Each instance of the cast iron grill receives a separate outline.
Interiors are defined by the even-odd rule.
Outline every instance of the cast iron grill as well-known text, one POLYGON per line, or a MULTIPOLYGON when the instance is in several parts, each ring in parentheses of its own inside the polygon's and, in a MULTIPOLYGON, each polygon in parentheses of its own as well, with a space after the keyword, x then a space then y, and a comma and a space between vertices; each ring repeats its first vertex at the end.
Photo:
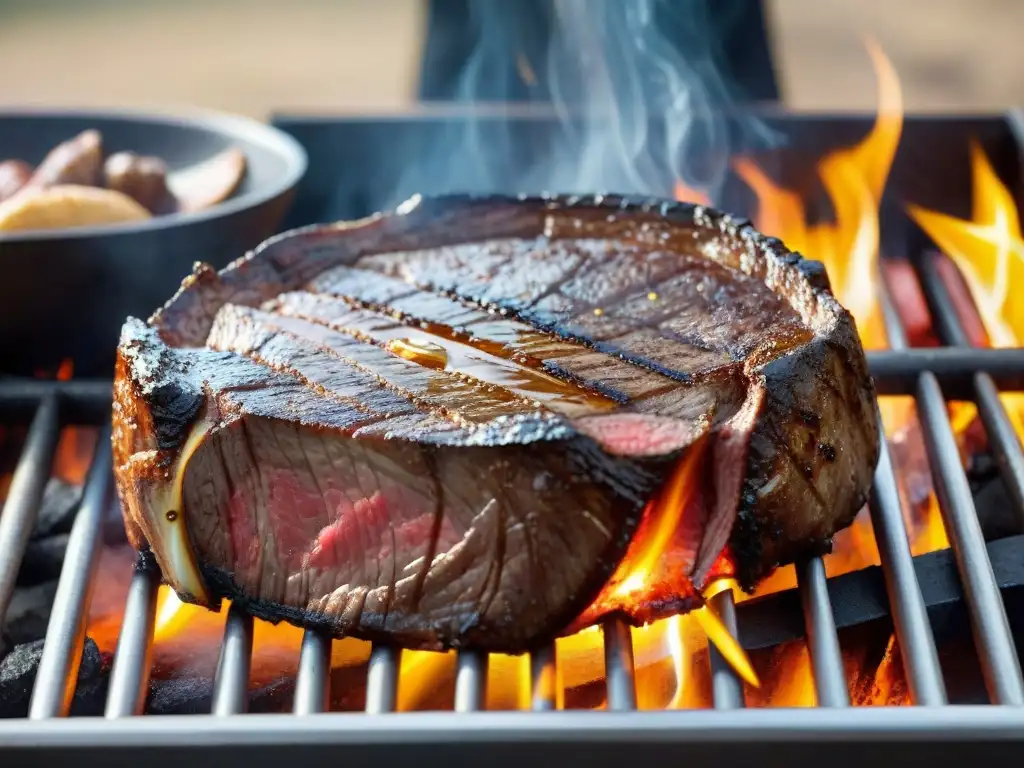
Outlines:
MULTIPOLYGON (((330 639, 309 630, 302 643, 293 704, 294 715, 242 715, 246 708, 253 620, 234 608, 228 612, 214 685, 212 716, 143 717, 158 583, 149 570, 134 573, 110 679, 104 719, 68 718, 101 538, 101 526, 113 494, 109 426, 102 428, 64 562, 30 704, 29 721, 0 722, 0 751, 4 764, 78 764, 85 751, 102 749, 104 762, 127 765, 142 759, 161 765, 188 759, 203 766, 238 757, 257 765, 296 759, 336 758, 353 765, 395 762, 520 765, 526 760, 583 760, 600 765, 640 759, 697 758, 724 764, 773 764, 811 758, 824 741, 841 747, 829 759, 846 764, 853 758, 895 763, 925 748, 938 765, 964 761, 970 741, 985 740, 990 756, 1024 753, 1024 682, 1005 608, 947 413, 946 398, 975 401, 1024 532, 1024 454, 998 393, 1024 390, 1024 350, 971 348, 946 288, 926 254, 919 265, 920 279, 944 348, 910 349, 886 285, 881 296, 891 350, 868 355, 880 395, 914 395, 939 503, 961 585, 991 707, 948 706, 936 644, 909 547, 892 462, 884 445, 869 502, 896 635, 914 707, 851 707, 825 568, 820 557, 797 565, 798 583, 819 708, 803 710, 744 709, 742 682, 712 646, 710 656, 714 711, 637 712, 631 632, 616 620, 603 625, 608 712, 555 712, 553 646, 531 656, 532 713, 484 712, 488 657, 471 651, 458 654, 453 712, 382 715, 396 708, 400 651, 379 645, 373 648, 367 672, 365 713, 303 717, 325 710, 329 691, 330 639)), ((62 423, 108 424, 110 382, 8 379, 0 382, 0 412, 12 417, 35 412, 0 521, 0 617, 5 613, 48 476, 62 423)), ((712 606, 735 636, 738 616, 730 591, 714 596, 712 606)))

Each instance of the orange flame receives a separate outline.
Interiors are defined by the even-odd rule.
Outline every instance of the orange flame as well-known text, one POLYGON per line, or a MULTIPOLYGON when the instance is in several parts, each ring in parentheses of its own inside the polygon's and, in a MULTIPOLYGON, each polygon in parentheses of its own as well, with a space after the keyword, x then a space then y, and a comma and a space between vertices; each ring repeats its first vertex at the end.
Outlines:
MULTIPOLYGON (((1014 301, 1015 291, 1012 286, 1024 283, 1024 247, 1017 208, 1012 194, 999 178, 980 146, 973 141, 970 148, 973 190, 972 220, 967 221, 912 205, 907 206, 909 213, 940 249, 955 262, 967 284, 992 347, 1020 347, 1024 338, 1024 301, 1014 301)), ((1010 393, 1000 396, 1018 435, 1024 435, 1024 393, 1010 393)), ((954 413, 955 426, 962 430, 973 421, 976 414, 974 404, 958 403, 954 413)))
MULTIPOLYGON (((55 453, 52 474, 70 484, 79 484, 83 483, 91 461, 93 451, 98 434, 98 429, 88 427, 70 426, 62 429, 55 453)), ((74 375, 74 365, 72 359, 63 359, 56 372, 55 377, 58 381, 69 381, 74 375)))
MULTIPOLYGON (((652 524, 637 533, 626 554, 609 583, 612 601, 635 601, 638 595, 646 591, 657 577, 660 563, 681 526, 690 497, 697 484, 695 480, 696 473, 701 467, 707 445, 706 437, 687 450, 685 455, 666 484, 659 498, 652 506, 647 517, 652 524)), ((601 596, 596 602, 601 603, 601 596)))
MULTIPOLYGON (((155 614, 153 646, 154 668, 191 675, 212 674, 215 667, 230 602, 224 600, 218 612, 182 602, 168 586, 160 586, 155 614)), ((251 681, 254 686, 266 684, 280 677, 295 673, 303 630, 285 623, 276 624, 254 619, 251 681)), ((332 650, 332 667, 349 666, 365 662, 369 658, 370 645, 362 641, 349 638, 333 642, 332 650)))
POLYGON ((677 180, 674 187, 674 197, 677 201, 694 203, 702 205, 712 205, 711 201, 707 194, 694 188, 690 187, 680 180, 677 180))
POLYGON ((759 229, 784 241, 789 247, 825 264, 837 298, 855 317, 863 344, 870 349, 884 348, 887 344, 878 301, 879 218, 878 210, 902 131, 903 115, 901 89, 895 70, 879 46, 869 41, 867 45, 878 79, 878 110, 875 123, 869 134, 855 146, 831 152, 818 163, 818 173, 834 209, 834 222, 808 224, 803 200, 795 193, 779 188, 748 158, 738 158, 733 165, 737 173, 755 191, 758 201, 757 225, 759 229))

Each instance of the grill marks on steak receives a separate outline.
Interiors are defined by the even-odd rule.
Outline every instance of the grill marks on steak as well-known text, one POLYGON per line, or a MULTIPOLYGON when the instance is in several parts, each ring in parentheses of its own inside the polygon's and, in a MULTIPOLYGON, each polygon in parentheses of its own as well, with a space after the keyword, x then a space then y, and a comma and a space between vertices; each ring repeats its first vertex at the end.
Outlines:
POLYGON ((383 399, 382 407, 391 414, 416 413, 418 408, 429 410, 462 423, 484 423, 505 414, 523 414, 537 410, 531 402, 509 391, 450 376, 389 353, 386 349, 305 319, 281 316, 245 307, 228 305, 219 314, 207 343, 212 347, 247 355, 266 365, 291 372, 324 392, 358 402, 363 397, 371 404, 383 399))
MULTIPOLYGON (((477 243, 424 252, 373 255, 360 260, 358 266, 397 276, 405 281, 513 312, 536 327, 581 340, 599 350, 653 368, 668 375, 686 378, 744 358, 765 340, 765 327, 771 327, 775 338, 790 339, 791 346, 806 341, 812 336, 795 311, 759 280, 721 266, 700 256, 636 248, 615 249, 605 241, 586 240, 556 244, 554 258, 562 258, 563 269, 538 270, 534 261, 544 246, 532 242, 510 252, 506 243, 477 243), (487 255, 469 271, 464 267, 478 250, 487 255)), ((332 281, 339 278, 343 289, 345 266, 316 282, 317 288, 330 290, 332 281)))
POLYGON ((115 390, 115 443, 118 483, 133 544, 152 547, 167 577, 180 590, 187 564, 168 549, 169 525, 160 521, 170 470, 193 422, 208 427, 183 474, 183 503, 189 541, 210 593, 193 595, 205 603, 224 593, 256 614, 417 647, 466 646, 520 652, 569 627, 619 610, 642 622, 692 604, 731 536, 739 578, 748 586, 778 563, 820 548, 861 507, 877 451, 872 394, 851 322, 804 268, 764 255, 745 261, 743 240, 733 233, 636 214, 630 222, 534 216, 533 204, 499 201, 481 212, 387 218, 284 236, 218 275, 201 267, 148 326, 133 320, 125 326, 115 390), (638 592, 622 594, 608 580, 644 541, 660 492, 685 467, 698 480, 667 548, 638 592), (446 351, 441 362, 392 352, 395 340, 437 344, 446 351), (164 416, 156 391, 191 404, 198 417, 164 416), (475 242, 451 246, 450 226, 475 242), (700 442, 699 465, 689 465, 690 446, 700 442))

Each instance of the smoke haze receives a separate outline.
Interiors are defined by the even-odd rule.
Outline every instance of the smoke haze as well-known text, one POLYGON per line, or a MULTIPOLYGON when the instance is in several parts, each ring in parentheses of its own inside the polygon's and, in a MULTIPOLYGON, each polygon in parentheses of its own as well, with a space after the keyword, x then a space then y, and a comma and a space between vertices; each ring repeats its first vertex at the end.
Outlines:
POLYGON ((452 120, 404 172, 392 205, 411 190, 438 193, 528 192, 670 194, 677 177, 697 189, 716 189, 725 175, 730 155, 755 144, 772 143, 768 128, 749 116, 740 118, 732 109, 738 95, 721 74, 721 49, 710 29, 707 3, 694 0, 556 0, 544 3, 497 0, 472 0, 468 6, 477 44, 455 82, 452 100, 460 105, 478 105, 486 98, 497 111, 535 108, 535 114, 550 114, 543 132, 509 129, 507 120, 475 118, 452 120))

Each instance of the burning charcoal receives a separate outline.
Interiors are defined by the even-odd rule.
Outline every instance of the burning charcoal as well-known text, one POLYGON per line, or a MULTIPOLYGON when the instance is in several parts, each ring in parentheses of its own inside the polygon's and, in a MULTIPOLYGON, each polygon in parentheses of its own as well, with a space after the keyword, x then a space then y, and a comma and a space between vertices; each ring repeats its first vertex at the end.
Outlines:
POLYGON ((1019 525, 1013 503, 1010 499, 1001 477, 996 476, 975 493, 975 504, 984 537, 988 542, 1019 534, 1019 525))
POLYGON ((989 451, 971 452, 966 465, 966 473, 972 491, 976 494, 992 481, 997 479, 999 475, 999 470, 994 458, 989 451))
POLYGON ((78 680, 70 712, 71 716, 98 716, 103 714, 107 693, 109 678, 109 663, 104 658, 95 642, 87 636, 83 648, 83 653, 79 669, 78 680))
POLYGON ((7 718, 22 717, 26 716, 37 667, 42 654, 43 642, 38 641, 33 643, 19 645, 12 649, 0 664, 0 717, 7 718))
POLYGON ((12 642, 19 645, 39 640, 45 636, 58 581, 52 580, 34 586, 15 588, 7 613, 4 630, 12 642))
POLYGON ((173 679, 151 679, 145 709, 147 714, 161 715, 202 714, 210 712, 212 704, 212 679, 186 677, 173 679))
MULTIPOLYGON (((0 718, 27 717, 29 703, 43 649, 43 640, 17 645, 0 663, 0 718)), ((106 671, 98 648, 91 638, 86 638, 79 670, 77 687, 71 710, 72 715, 101 715, 106 694, 106 671)))
POLYGON ((71 534, 63 533, 37 540, 31 541, 26 549, 18 576, 17 583, 21 586, 33 586, 59 577, 68 543, 71 534))
POLYGON ((59 533, 66 533, 70 531, 82 497, 82 486, 71 484, 57 478, 50 478, 44 491, 40 510, 33 533, 33 539, 40 539, 59 533))
MULTIPOLYGON (((181 714, 208 714, 212 707, 213 682, 210 678, 186 677, 170 679, 155 679, 150 681, 150 690, 146 705, 146 713, 156 715, 181 714)), ((290 677, 283 677, 249 693, 249 711, 255 713, 281 713, 290 711, 293 704, 295 681, 290 677)))
MULTIPOLYGON (((330 711, 363 711, 365 706, 366 692, 367 669, 366 665, 352 665, 333 668, 331 672, 330 711)), ((448 678, 442 678, 433 688, 434 695, 439 689, 454 696, 454 679, 448 686, 448 678)), ((447 698, 437 708, 443 708, 453 699, 447 698)))
POLYGON ((291 711, 294 702, 295 682, 294 677, 283 677, 249 693, 249 711, 255 713, 282 713, 291 711))

